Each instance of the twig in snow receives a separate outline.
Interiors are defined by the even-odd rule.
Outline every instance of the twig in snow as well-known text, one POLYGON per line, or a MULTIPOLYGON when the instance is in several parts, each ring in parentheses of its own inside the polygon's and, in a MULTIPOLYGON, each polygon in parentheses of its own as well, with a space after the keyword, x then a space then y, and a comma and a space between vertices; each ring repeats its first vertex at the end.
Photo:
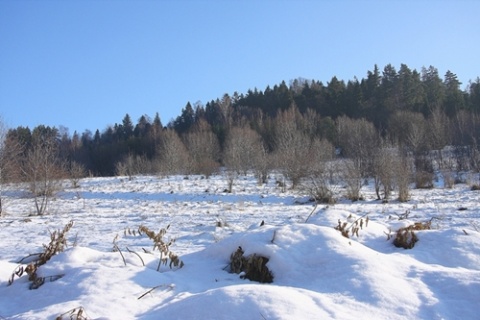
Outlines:
POLYGON ((117 234, 113 241, 114 251, 118 251, 120 254, 125 265, 125 266, 127 265, 126 262, 125 258, 122 252, 118 246, 116 242, 116 241, 118 238, 118 234, 117 234))
POLYGON ((27 255, 29 256, 24 257, 17 262, 17 263, 21 264, 39 260, 40 256, 43 253, 36 253, 32 254, 27 255), (33 260, 24 261, 28 259, 29 259, 30 258, 33 260))
POLYGON ((174 286, 173 284, 168 285, 163 284, 159 285, 158 285, 154 287, 153 287, 136 299, 139 300, 156 289, 163 287, 168 287, 169 291, 172 290, 173 290, 174 286))
POLYGON ((127 247, 126 246, 127 251, 134 254, 138 256, 141 261, 143 265, 144 267, 145 265, 144 260, 142 258, 137 252, 131 250, 127 247))
POLYGON ((480 232, 478 223, 472 221, 471 223, 470 221, 470 223, 475 230, 475 231, 480 232))
POLYGON ((36 277, 29 287, 30 290, 35 289, 37 289, 44 284, 47 279, 49 282, 53 282, 63 277, 64 275, 65 274, 60 274, 58 275, 49 276, 41 277, 36 277))
POLYGON ((305 221, 306 224, 308 220, 310 218, 317 208, 318 207, 318 203, 316 203, 315 206, 305 221))
POLYGON ((273 244, 275 240, 277 234, 277 230, 274 230, 274 232, 271 242, 273 244))

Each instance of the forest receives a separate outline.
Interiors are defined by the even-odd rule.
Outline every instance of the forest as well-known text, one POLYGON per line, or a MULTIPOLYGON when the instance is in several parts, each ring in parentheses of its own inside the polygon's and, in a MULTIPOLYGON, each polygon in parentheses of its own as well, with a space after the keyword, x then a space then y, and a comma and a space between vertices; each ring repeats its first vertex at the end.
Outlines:
MULTIPOLYGON (((326 83, 301 78, 266 87, 263 91, 256 88, 245 93, 226 94, 205 104, 188 102, 178 117, 166 124, 162 123, 159 112, 152 117, 144 115, 135 121, 128 114, 118 123, 101 131, 68 134, 68 130, 41 125, 31 129, 27 127, 8 128, 2 131, 0 182, 20 181, 28 182, 69 177, 75 179, 87 176, 101 176, 149 174, 198 174, 206 177, 219 172, 224 173, 231 185, 238 176, 252 170, 262 184, 273 170, 283 177, 282 184, 294 188, 300 185, 307 188, 317 200, 332 201, 333 191, 331 187, 336 176, 346 182, 349 198, 361 199, 360 189, 365 178, 374 178, 379 198, 388 199, 392 190, 398 189, 399 199, 408 199, 408 187, 412 182, 418 187, 430 187, 439 171, 450 185, 462 179, 462 173, 469 171, 480 172, 480 77, 470 82, 462 88, 462 84, 454 73, 448 70, 442 78, 435 66, 425 67, 418 71, 402 64, 398 71, 389 63, 381 71, 377 65, 362 78, 345 81, 334 77, 326 83)), ((33 186, 33 193, 47 193, 45 183, 41 186, 33 186)))

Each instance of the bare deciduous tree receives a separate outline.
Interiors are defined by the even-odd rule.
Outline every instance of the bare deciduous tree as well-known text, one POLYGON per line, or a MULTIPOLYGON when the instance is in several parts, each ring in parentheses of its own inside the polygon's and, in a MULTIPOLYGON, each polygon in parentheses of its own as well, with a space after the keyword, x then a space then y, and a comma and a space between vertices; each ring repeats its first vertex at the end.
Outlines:
POLYGON ((259 137, 258 153, 256 153, 253 159, 253 168, 255 176, 257 180, 258 185, 262 185, 267 183, 269 173, 272 169, 272 160, 262 139, 259 137))
POLYGON ((214 173, 219 167, 218 161, 220 157, 220 148, 218 139, 211 129, 210 125, 206 121, 202 119, 186 134, 185 134, 183 138, 186 147, 190 155, 190 167, 193 173, 204 174, 207 178, 214 173))
POLYGON ((412 180, 413 164, 409 160, 408 156, 404 152, 400 152, 398 157, 395 158, 395 180, 398 190, 398 200, 402 202, 408 201, 410 197, 410 189, 409 187, 412 180))
POLYGON ((241 127, 232 127, 227 136, 223 158, 224 162, 229 186, 227 191, 232 192, 233 183, 239 174, 247 174, 248 171, 254 169, 266 174, 266 156, 262 140, 259 134, 246 125, 241 127))
POLYGON ((160 137, 160 144, 158 148, 158 165, 160 173, 167 175, 184 174, 191 171, 189 167, 190 161, 188 152, 184 144, 174 129, 166 129, 160 137))
POLYGON ((431 143, 428 130, 427 121, 421 113, 405 112, 399 112, 392 116, 391 125, 391 134, 395 133, 401 148, 406 148, 407 155, 413 158, 414 165, 412 169, 414 174, 415 182, 417 188, 429 188, 433 187, 434 169, 430 151, 431 149, 431 143))
POLYGON ((42 215, 46 213, 49 205, 49 199, 59 191, 61 187, 60 179, 65 178, 65 169, 63 164, 58 157, 58 147, 56 139, 56 129, 47 127, 37 127, 32 134, 33 138, 32 146, 24 154, 24 158, 22 162, 21 168, 24 181, 28 183, 30 191, 34 198, 35 207, 37 215, 42 215))
POLYGON ((337 161, 333 161, 335 156, 335 149, 331 143, 326 140, 314 139, 311 150, 311 156, 313 159, 311 169, 308 175, 302 183, 302 189, 308 192, 315 202, 326 203, 333 203, 336 201, 337 191, 339 180, 339 170, 337 161))
POLYGON ((70 180, 72 183, 73 188, 78 188, 80 179, 84 178, 86 175, 86 170, 84 165, 75 161, 72 161, 69 166, 68 169, 69 176, 70 180))
POLYGON ((7 138, 7 129, 2 119, 0 117, 0 218, 3 214, 3 185, 12 177, 14 170, 14 158, 20 153, 20 149, 18 144, 8 143, 7 138))
POLYGON ((340 169, 341 171, 342 180, 346 185, 346 197, 350 200, 354 201, 363 200, 363 198, 361 194, 361 190, 364 182, 364 176, 362 176, 361 169, 359 166, 359 162, 356 162, 350 159, 344 159, 341 163, 340 169))
POLYGON ((292 107, 279 113, 275 119, 274 124, 274 141, 275 147, 274 154, 274 160, 276 168, 280 171, 285 179, 290 180, 293 189, 300 183, 301 179, 307 176, 312 166, 314 159, 310 156, 313 140, 313 138, 299 128, 298 120, 301 116, 295 107, 292 107))
POLYGON ((154 171, 152 162, 144 156, 129 154, 123 158, 123 160, 116 163, 115 168, 116 174, 119 176, 128 176, 131 181, 134 175, 145 174, 153 173, 154 171))
POLYGON ((363 180, 371 176, 373 171, 373 166, 375 155, 375 151, 379 143, 379 136, 373 124, 364 119, 351 119, 345 116, 337 119, 337 127, 338 139, 343 155, 348 159, 344 161, 343 170, 343 178, 347 185, 347 197, 352 200, 358 200, 362 198, 360 192, 363 184, 363 180))
POLYGON ((374 180, 377 199, 383 199, 386 201, 388 201, 392 191, 394 190, 395 182, 395 172, 397 163, 398 153, 398 149, 392 145, 389 144, 383 141, 379 146, 375 152, 375 156, 373 162, 373 176, 374 180), (380 194, 383 193, 383 196, 380 194))

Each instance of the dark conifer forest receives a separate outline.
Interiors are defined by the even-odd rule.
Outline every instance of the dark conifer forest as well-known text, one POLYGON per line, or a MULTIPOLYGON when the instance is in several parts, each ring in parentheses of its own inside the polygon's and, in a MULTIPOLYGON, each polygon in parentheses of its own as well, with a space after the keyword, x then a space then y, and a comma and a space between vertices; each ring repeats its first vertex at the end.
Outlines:
MULTIPOLYGON (((403 64, 397 69, 389 63, 381 71, 376 65, 361 79, 342 80, 334 77, 326 83, 314 80, 300 78, 276 84, 263 89, 254 88, 243 93, 225 94, 204 104, 187 103, 176 118, 169 123, 162 123, 160 114, 145 115, 133 120, 128 114, 116 124, 102 131, 69 134, 48 126, 10 128, 6 135, 4 151, 18 165, 28 166, 29 158, 37 147, 54 151, 55 161, 65 174, 100 176, 144 174, 201 174, 207 176, 225 169, 241 173, 250 170, 258 172, 259 182, 267 177, 269 170, 278 170, 294 185, 322 160, 338 157, 350 159, 361 176, 375 177, 380 174, 376 169, 380 167, 376 160, 384 150, 393 149, 411 159, 415 174, 425 173, 426 185, 431 182, 429 174, 446 167, 457 170, 477 170, 480 165, 478 142, 480 138, 480 77, 463 85, 453 72, 448 71, 442 77, 433 66, 416 71, 403 64), (447 148, 450 161, 454 154, 455 164, 444 163, 447 148)), ((28 170, 9 168, 11 178, 19 179, 28 170)))

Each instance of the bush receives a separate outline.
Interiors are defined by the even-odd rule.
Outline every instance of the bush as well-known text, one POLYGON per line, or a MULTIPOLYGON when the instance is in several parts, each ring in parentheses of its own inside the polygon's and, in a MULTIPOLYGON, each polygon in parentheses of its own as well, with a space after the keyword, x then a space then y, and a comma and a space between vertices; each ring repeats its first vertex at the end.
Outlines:
POLYGON ((431 230, 431 220, 423 223, 419 222, 415 223, 407 227, 401 228, 397 231, 393 244, 398 248, 411 249, 413 248, 418 239, 414 231, 419 230, 431 230))
POLYGON ((317 165, 316 169, 312 172, 308 178, 302 181, 302 188, 304 191, 309 193, 312 198, 318 203, 334 204, 336 201, 335 195, 338 194, 338 190, 337 190, 340 179, 338 175, 339 167, 333 162, 328 163, 318 164, 317 165))
POLYGON ((434 187, 433 182, 434 174, 430 172, 426 171, 418 171, 415 176, 415 184, 417 189, 430 189, 434 187))
POLYGON ((238 246, 238 249, 231 255, 230 260, 230 271, 238 274, 243 272, 242 278, 244 278, 262 283, 273 283, 273 276, 271 272, 266 265, 268 263, 269 259, 265 257, 254 254, 250 255, 247 257, 244 256, 244 252, 242 248, 238 246))
POLYGON ((410 249, 412 249, 417 241, 418 241, 418 238, 414 232, 410 227, 405 227, 407 228, 401 228, 397 231, 396 236, 393 242, 394 245, 399 248, 410 249))

